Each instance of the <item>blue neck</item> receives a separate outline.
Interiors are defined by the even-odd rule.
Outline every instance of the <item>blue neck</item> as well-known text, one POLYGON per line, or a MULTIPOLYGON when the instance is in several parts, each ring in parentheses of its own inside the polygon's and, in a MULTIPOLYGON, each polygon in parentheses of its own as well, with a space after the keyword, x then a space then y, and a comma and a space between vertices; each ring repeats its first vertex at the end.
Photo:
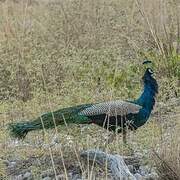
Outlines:
POLYGON ((151 112, 155 103, 155 94, 156 96, 155 90, 154 92, 149 84, 145 84, 144 86, 144 90, 140 97, 136 100, 136 103, 142 106, 148 111, 151 112))
POLYGON ((140 97, 135 101, 136 103, 140 105, 149 113, 151 113, 152 110, 154 105, 155 105, 155 97, 158 92, 158 86, 157 81, 151 76, 152 75, 147 72, 149 71, 146 71, 142 79, 143 79, 144 85, 144 90, 140 97))

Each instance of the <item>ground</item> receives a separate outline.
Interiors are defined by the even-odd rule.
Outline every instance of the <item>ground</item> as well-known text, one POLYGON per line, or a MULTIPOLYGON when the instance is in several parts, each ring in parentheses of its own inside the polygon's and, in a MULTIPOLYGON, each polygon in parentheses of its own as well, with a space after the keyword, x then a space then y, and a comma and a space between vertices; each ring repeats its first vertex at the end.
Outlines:
POLYGON ((158 178, 165 179, 179 179, 179 156, 178 152, 179 144, 180 113, 179 108, 180 81, 179 12, 179 1, 164 0, 166 1, 157 0, 153 2, 146 0, 113 0, 85 1, 77 0, 55 1, 34 0, 16 1, 11 0, 7 1, 0 1, 0 54, 0 141, 0 179, 52 179, 56 176, 60 179, 100 179, 111 178, 111 173, 95 165, 91 178, 90 169, 79 156, 82 151, 95 148, 113 154, 133 156, 139 160, 136 166, 128 166, 130 170, 138 176, 153 176, 154 180, 158 178), (146 67, 141 66, 145 58, 152 61, 151 67, 155 72, 155 76, 159 85, 159 92, 156 98, 156 105, 149 121, 135 132, 128 132, 128 145, 123 145, 120 133, 114 141, 107 145, 108 133, 101 128, 94 125, 70 125, 57 128, 57 132, 53 130, 30 132, 22 142, 11 137, 7 128, 10 122, 28 121, 46 112, 53 111, 61 108, 79 104, 105 101, 115 99, 127 100, 137 98, 142 90, 141 78, 146 67))
MULTIPOLYGON (((55 174, 53 167, 55 168, 57 176, 66 178, 65 173, 66 172, 68 177, 80 179, 84 176, 88 178, 86 166, 82 160, 80 160, 80 152, 89 149, 99 149, 114 154, 126 155, 134 157, 138 157, 139 161, 136 165, 137 170, 133 169, 134 173, 140 172, 149 176, 149 174, 154 173, 155 165, 151 158, 154 156, 153 151, 158 151, 160 147, 166 146, 174 141, 173 139, 177 138, 180 126, 179 121, 179 106, 180 104, 179 99, 174 99, 166 104, 158 103, 155 111, 154 111, 150 120, 145 126, 137 130, 137 132, 129 133, 128 142, 129 146, 124 146, 122 142, 122 138, 120 134, 111 144, 105 145, 107 134, 104 130, 99 127, 89 125, 73 127, 72 126, 68 127, 68 133, 65 127, 58 127, 58 137, 53 130, 48 130, 46 136, 44 136, 42 131, 28 134, 27 138, 23 141, 12 140, 9 136, 7 130, 1 130, 1 149, 2 177, 8 177, 6 178, 16 179, 23 175, 27 176, 30 178, 39 179, 49 177, 53 179, 55 174), (141 172, 138 168, 143 169, 141 172), (99 136, 103 136, 100 139, 99 136)), ((94 169, 93 174, 96 178, 103 179, 105 175, 102 169, 97 166, 94 169)), ((109 178, 111 177, 109 173, 109 178)))

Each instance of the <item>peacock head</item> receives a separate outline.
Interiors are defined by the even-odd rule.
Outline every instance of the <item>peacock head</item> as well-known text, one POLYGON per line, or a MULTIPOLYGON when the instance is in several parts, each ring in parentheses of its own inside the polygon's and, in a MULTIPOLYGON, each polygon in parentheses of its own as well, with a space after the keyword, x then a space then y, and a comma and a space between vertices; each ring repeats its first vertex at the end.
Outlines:
MULTIPOLYGON (((149 84, 151 88, 156 94, 158 91, 158 85, 156 80, 153 76, 154 72, 152 69, 153 68, 148 67, 147 66, 143 77, 142 78, 142 79, 144 83, 144 84, 149 86, 149 84)), ((151 61, 147 60, 143 62, 143 66, 145 63, 145 65, 151 63, 151 61)))
POLYGON ((155 72, 151 69, 153 68, 148 67, 149 64, 151 64, 153 63, 149 60, 145 60, 143 63, 143 64, 146 68, 146 70, 144 76, 147 77, 151 77, 154 73, 155 72))
POLYGON ((148 67, 145 72, 144 76, 151 77, 153 77, 151 76, 155 73, 154 72, 152 69, 148 67))

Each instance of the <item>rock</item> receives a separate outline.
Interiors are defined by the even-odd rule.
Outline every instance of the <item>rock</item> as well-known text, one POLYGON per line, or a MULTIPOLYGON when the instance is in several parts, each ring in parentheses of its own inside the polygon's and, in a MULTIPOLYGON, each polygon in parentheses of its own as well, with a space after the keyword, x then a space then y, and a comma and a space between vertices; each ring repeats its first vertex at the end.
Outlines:
POLYGON ((16 165, 16 163, 17 162, 13 161, 9 163, 12 165, 16 165))
POLYGON ((8 166, 8 168, 14 168, 16 164, 16 162, 10 162, 8 166))
POLYGON ((111 177, 112 175, 114 179, 123 179, 132 178, 133 180, 134 176, 130 172, 126 164, 125 163, 123 156, 117 155, 108 154, 102 151, 94 149, 91 150, 83 151, 82 151, 80 155, 80 156, 87 164, 87 160, 93 162, 95 161, 97 163, 101 166, 105 166, 106 164, 107 169, 111 171, 111 177))
POLYGON ((45 177, 41 180, 52 180, 52 178, 48 176, 46 177, 45 177))
POLYGON ((71 180, 73 176, 73 172, 69 172, 68 175, 71 180))
POLYGON ((128 165, 128 168, 131 173, 134 173, 134 169, 133 165, 128 165))
POLYGON ((17 163, 13 161, 9 163, 11 164, 9 165, 15 166, 16 164, 17 163))
POLYGON ((13 179, 16 180, 23 180, 23 175, 21 174, 17 176, 13 179))
POLYGON ((134 175, 136 179, 137 180, 143 180, 145 178, 141 177, 143 176, 138 173, 137 173, 135 174, 134 175))
POLYGON ((23 180, 32 180, 32 174, 30 172, 26 172, 23 177, 23 180))

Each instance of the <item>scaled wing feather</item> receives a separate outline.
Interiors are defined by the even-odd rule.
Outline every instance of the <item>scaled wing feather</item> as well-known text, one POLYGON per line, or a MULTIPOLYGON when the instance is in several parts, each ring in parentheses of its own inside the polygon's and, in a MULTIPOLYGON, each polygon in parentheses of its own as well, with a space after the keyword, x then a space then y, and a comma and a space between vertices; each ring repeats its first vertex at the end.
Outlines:
POLYGON ((129 102, 118 100, 116 101, 112 101, 101 103, 95 104, 90 107, 87 108, 83 110, 79 113, 80 115, 91 116, 104 114, 108 114, 110 116, 115 116, 119 115, 121 116, 126 115, 132 113, 134 114, 139 112, 139 111, 142 107, 136 104, 131 103, 129 102))

